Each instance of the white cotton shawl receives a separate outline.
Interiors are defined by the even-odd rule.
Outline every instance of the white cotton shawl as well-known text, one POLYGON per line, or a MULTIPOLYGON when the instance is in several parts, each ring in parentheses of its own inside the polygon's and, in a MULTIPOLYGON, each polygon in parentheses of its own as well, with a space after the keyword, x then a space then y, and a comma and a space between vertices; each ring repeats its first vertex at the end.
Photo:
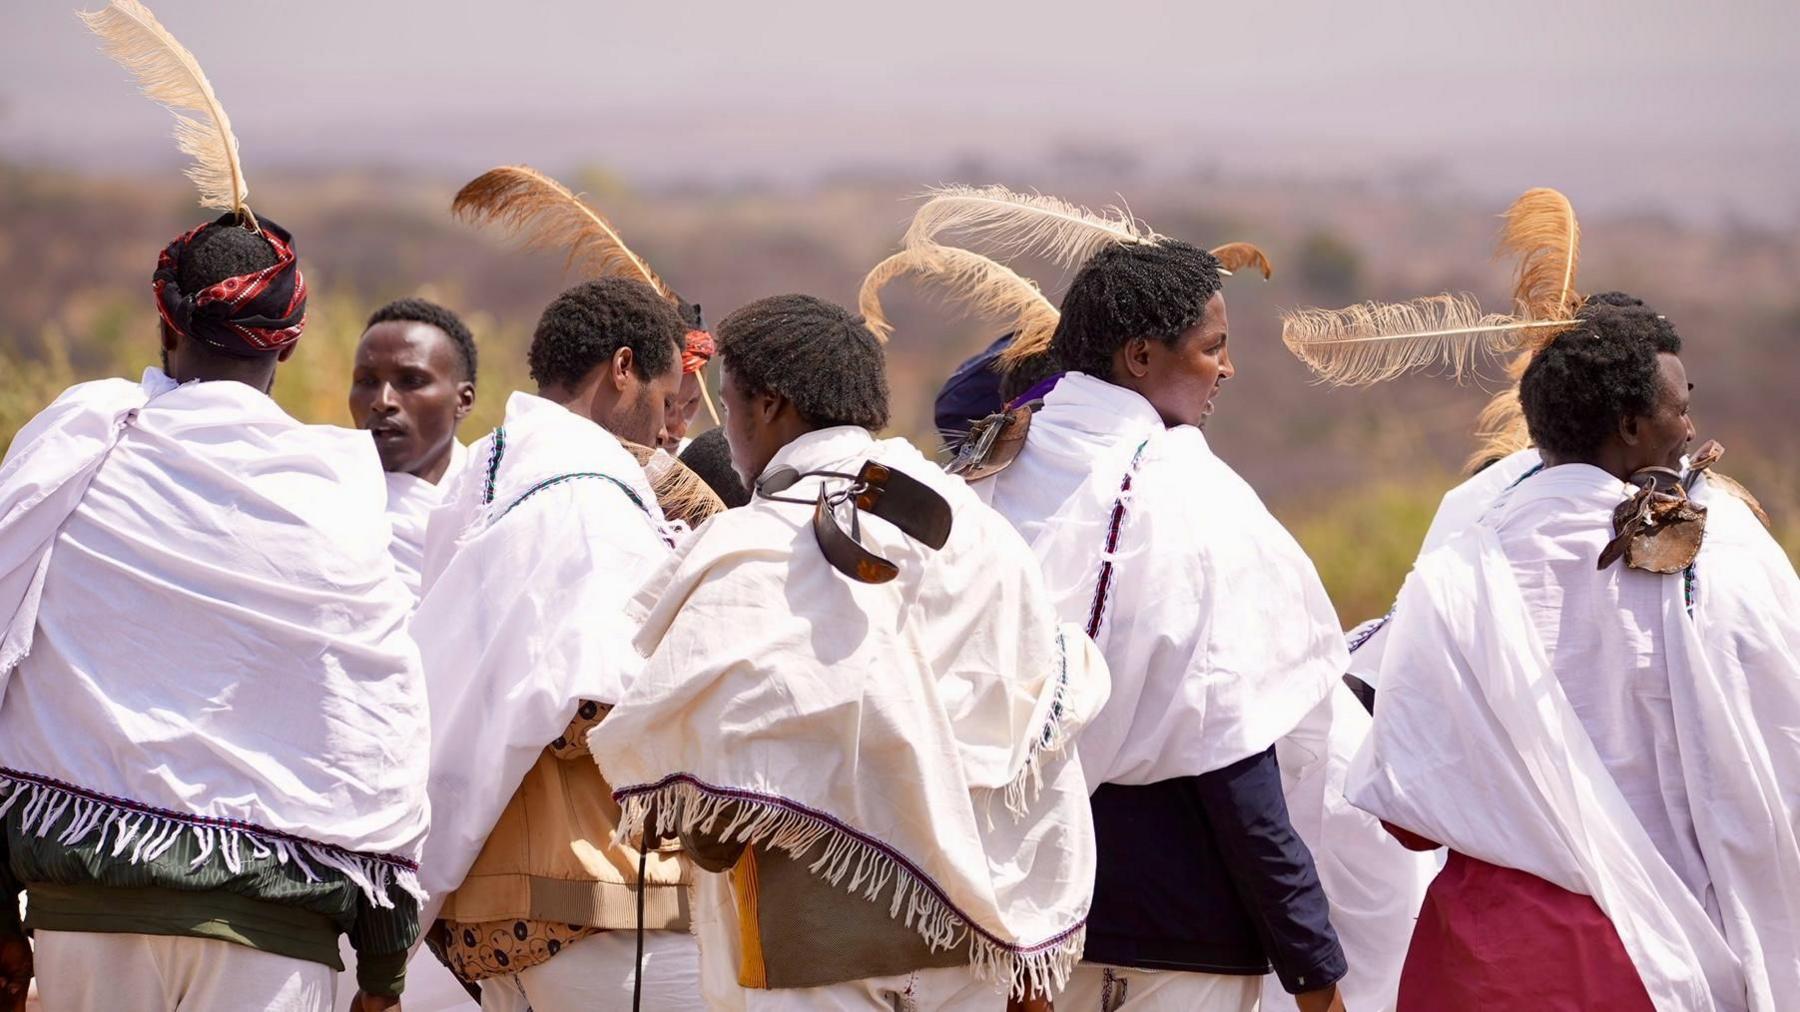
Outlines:
POLYGON ((1134 392, 1078 372, 1063 376, 1034 417, 1024 450, 1007 469, 973 487, 1017 527, 1038 557, 1061 618, 1091 632, 1105 656, 1112 677, 1111 701, 1082 737, 1081 754, 1089 784, 1141 784, 1210 772, 1267 749, 1320 703, 1345 669, 1344 639, 1333 608, 1308 557, 1244 481, 1210 450, 1199 428, 1165 426, 1149 402, 1134 392))
MULTIPOLYGON (((1275 746, 1291 825, 1312 854, 1329 908, 1329 920, 1344 950, 1348 971, 1337 984, 1346 1007, 1363 1012, 1391 1012, 1396 1008, 1401 971, 1427 887, 1440 869, 1436 853, 1408 851, 1371 815, 1351 805, 1344 792, 1347 769, 1371 729, 1370 714, 1341 680, 1319 706, 1275 746)), ((1292 1002, 1277 975, 1268 974, 1263 980, 1264 1008, 1276 1009, 1292 1002)))
POLYGON ((668 554, 663 517, 635 458, 607 430, 555 403, 516 392, 508 401, 502 426, 470 447, 471 465, 447 488, 445 502, 431 519, 427 540, 425 591, 411 625, 424 659, 432 712, 431 796, 438 815, 426 848, 423 881, 436 900, 459 885, 527 771, 572 717, 580 699, 615 704, 642 661, 631 643, 636 630, 623 608, 640 581, 668 554))
POLYGON ((365 433, 300 424, 258 391, 236 381, 177 384, 151 368, 139 384, 114 379, 75 386, 18 434, 0 474, 0 764, 0 811, 23 804, 28 826, 70 845, 111 834, 112 857, 153 859, 189 831, 233 868, 253 858, 325 865, 342 872, 384 906, 394 885, 418 894, 414 870, 427 824, 424 754, 428 722, 418 656, 403 627, 410 602, 388 559, 380 463, 365 433))
MULTIPOLYGON (((918 479, 944 495, 955 516, 948 542, 935 552, 874 517, 861 518, 861 540, 900 569, 897 579, 881 585, 855 582, 829 566, 814 539, 810 506, 762 499, 715 516, 647 583, 634 604, 647 615, 638 642, 647 666, 609 718, 590 735, 590 747, 635 831, 655 806, 662 829, 702 827, 800 855, 825 842, 814 872, 901 915, 935 948, 966 946, 975 971, 1003 987, 1059 990, 1081 949, 1096 860, 1085 781, 1064 746, 1105 698, 1104 664, 1076 629, 1062 635, 1029 552, 1004 521, 902 439, 875 441, 863 428, 839 427, 809 433, 782 450, 769 466, 856 473, 871 458, 918 479)), ((811 499, 817 479, 806 479, 785 494, 811 499)))
MULTIPOLYGON (((1594 899, 1612 922, 1658 1009, 1774 1011, 1800 992, 1800 847, 1795 841, 1796 787, 1800 772, 1800 585, 1784 555, 1740 501, 1702 482, 1694 495, 1710 511, 1695 574, 1694 617, 1688 615, 1684 577, 1591 567, 1611 535, 1611 510, 1629 492, 1623 484, 1586 465, 1566 465, 1532 476, 1477 525, 1421 560, 1401 593, 1386 652, 1374 733, 1353 764, 1347 790, 1355 805, 1483 861, 1525 871, 1594 899), (1611 668, 1553 674, 1539 629, 1544 618, 1563 636, 1604 640, 1638 635, 1614 601, 1624 580, 1660 584, 1660 602, 1649 630, 1665 663, 1676 756, 1691 814, 1691 831, 1717 906, 1716 920, 1647 830, 1566 694, 1563 679, 1624 678, 1611 668), (1512 556, 1535 560, 1568 557, 1583 565, 1562 568, 1556 615, 1540 617, 1527 608, 1512 556)), ((1606 699, 1604 688, 1582 686, 1588 698, 1606 699)))
POLYGON ((453 439, 449 465, 438 483, 433 483, 406 472, 388 472, 385 476, 387 491, 387 513, 393 534, 389 549, 398 573, 416 600, 421 592, 423 559, 428 521, 433 511, 442 503, 445 492, 465 466, 468 456, 467 448, 453 439))
MULTIPOLYGON (((1504 492, 1542 464, 1542 457, 1538 449, 1529 447, 1512 453, 1464 480, 1445 494, 1435 512, 1419 552, 1420 557, 1440 546, 1478 521, 1504 492)), ((1363 624, 1347 634, 1351 654, 1348 672, 1373 688, 1379 689, 1379 671, 1391 613, 1363 624)))

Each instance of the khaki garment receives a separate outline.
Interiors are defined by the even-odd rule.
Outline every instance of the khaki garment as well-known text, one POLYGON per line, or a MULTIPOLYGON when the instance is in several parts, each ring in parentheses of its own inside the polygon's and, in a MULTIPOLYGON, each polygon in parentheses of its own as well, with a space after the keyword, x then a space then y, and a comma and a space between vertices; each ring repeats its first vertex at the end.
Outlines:
MULTIPOLYGON (((599 930, 636 930, 638 851, 614 841, 620 813, 610 789, 586 748, 586 733, 606 715, 597 704, 585 702, 565 733, 547 748, 522 781, 462 884, 446 900, 440 915, 448 930, 447 947, 452 967, 467 981, 509 973, 547 961, 562 946, 599 930), (496 952, 487 940, 509 934, 522 944, 496 952)), ((692 869, 673 843, 647 857, 644 925, 647 930, 688 931, 692 869)))
POLYGON ((827 842, 821 841, 799 859, 763 847, 727 842, 694 831, 683 838, 703 870, 724 869, 729 881, 735 917, 739 986, 754 990, 806 989, 874 978, 902 976, 918 970, 967 967, 969 954, 967 943, 933 951, 904 916, 892 914, 889 891, 871 900, 844 884, 833 884, 809 870, 827 842))

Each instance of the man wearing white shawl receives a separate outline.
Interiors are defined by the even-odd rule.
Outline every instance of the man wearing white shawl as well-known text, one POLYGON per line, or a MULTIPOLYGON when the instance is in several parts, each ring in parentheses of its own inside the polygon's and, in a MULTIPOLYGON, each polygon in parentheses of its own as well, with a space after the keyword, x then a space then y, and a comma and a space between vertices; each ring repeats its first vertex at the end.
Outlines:
POLYGON ((465 324, 450 310, 421 298, 405 298, 383 305, 372 314, 356 350, 348 402, 356 426, 371 433, 386 473, 388 516, 393 529, 391 552, 398 571, 417 598, 428 516, 441 500, 443 491, 465 465, 468 453, 456 437, 457 426, 475 405, 477 356, 474 340, 465 324))
MULTIPOLYGON (((0 473, 0 846, 5 883, 25 886, 45 1009, 167 1012, 180 1008, 330 1009, 341 932, 358 952, 363 1008, 390 1008, 404 985, 404 956, 419 932, 417 864, 427 824, 425 694, 416 650, 404 629, 411 600, 389 560, 379 461, 366 435, 294 421, 267 396, 277 364, 291 353, 303 327, 305 290, 287 233, 264 216, 254 228, 230 214, 171 243, 155 272, 165 369, 74 386, 17 434, 0 473)), ((0 924, 0 965, 14 971, 17 945, 0 924)), ((0 918, 14 910, 10 888, 0 918)))
POLYGON ((1384 819, 1416 846, 1448 845, 1450 861, 1428 894, 1402 979, 1400 1008, 1769 1009, 1787 1008, 1800 990, 1800 846, 1795 839, 1800 773, 1800 584, 1786 558, 1743 502, 1704 472, 1682 471, 1681 456, 1692 435, 1680 339, 1666 319, 1639 305, 1591 304, 1529 364, 1519 387, 1525 416, 1544 466, 1516 481, 1475 525, 1421 558, 1399 596, 1382 660, 1374 733, 1350 770, 1351 801, 1384 819))
POLYGON ((1031 543, 1064 620, 1081 623, 1104 652, 1112 677, 1111 702, 1080 739, 1099 843, 1098 875, 1087 951, 1068 997, 1077 1008, 1254 1010, 1270 966, 1304 1008, 1327 1008, 1346 969, 1311 856, 1290 823, 1273 746, 1324 700, 1344 669, 1345 647, 1332 607, 1309 560, 1242 479, 1212 453, 1201 430, 1221 382, 1231 376, 1219 261, 1189 244, 1162 238, 1103 247, 1082 266, 1065 297, 1050 351, 1066 369, 1031 419, 1023 448, 1008 467, 974 485, 1031 543))
POLYGON ((441 948, 457 976, 481 985, 484 1009, 628 1009, 637 974, 633 933, 641 909, 648 936, 643 970, 646 1007, 676 1010, 699 1007, 698 951, 689 929, 688 870, 674 855, 654 854, 639 892, 639 853, 614 841, 618 813, 609 788, 586 753, 584 734, 618 702, 641 662, 624 605, 640 581, 668 555, 671 533, 643 468, 620 439, 653 446, 664 434, 664 412, 680 378, 679 343, 687 330, 673 307, 642 282, 606 277, 574 286, 545 308, 534 334, 529 359, 540 395, 512 394, 501 426, 471 447, 472 465, 451 486, 428 531, 423 596, 412 625, 425 661, 433 725, 431 794, 438 811, 422 868, 425 885, 442 904, 441 948))
POLYGON ((589 744, 623 806, 628 830, 677 836, 706 870, 700 905, 723 915, 701 939, 711 1004, 746 1009, 993 1009, 1041 1003, 1059 991, 1081 948, 1095 857, 1084 782, 1068 740, 1105 698, 1104 668, 1079 630, 1059 628, 1028 550, 1002 520, 902 439, 876 440, 889 410, 881 344, 858 319, 830 303, 798 295, 768 298, 735 312, 718 327, 727 433, 738 474, 759 490, 750 505, 717 515, 654 576, 634 600, 647 665, 589 744))
MULTIPOLYGON (((456 429, 475 404, 477 353, 472 333, 454 312, 429 300, 408 297, 385 304, 371 314, 354 354, 348 405, 355 426, 371 434, 385 471, 388 519, 393 531, 389 549, 397 571, 417 604, 426 531, 430 513, 440 504, 444 490, 466 465, 467 449, 457 438, 456 429)), ((432 1009, 468 1002, 463 989, 430 952, 416 952, 409 962, 408 1006, 432 1009)), ((353 964, 354 952, 344 951, 346 966, 353 964)))

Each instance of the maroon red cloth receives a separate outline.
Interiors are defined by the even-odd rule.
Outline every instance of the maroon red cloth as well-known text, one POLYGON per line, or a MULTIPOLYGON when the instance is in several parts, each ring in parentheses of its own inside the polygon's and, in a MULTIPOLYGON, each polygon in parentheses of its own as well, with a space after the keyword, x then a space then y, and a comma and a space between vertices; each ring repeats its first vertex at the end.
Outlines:
POLYGON ((1497 866, 1451 851, 1447 865, 1428 889, 1400 978, 1397 1012, 1474 1012, 1529 1009, 1535 1012, 1654 1012, 1652 1003, 1613 925, 1591 897, 1571 892, 1529 873, 1497 866))
POLYGON ((172 330, 233 356, 252 357, 278 352, 299 340, 305 324, 307 290, 288 231, 266 218, 259 219, 260 235, 272 245, 278 259, 274 265, 249 274, 228 278, 193 294, 182 292, 178 282, 181 260, 194 238, 208 226, 238 227, 236 213, 228 213, 210 225, 202 225, 173 240, 161 253, 152 279, 159 315, 172 330))

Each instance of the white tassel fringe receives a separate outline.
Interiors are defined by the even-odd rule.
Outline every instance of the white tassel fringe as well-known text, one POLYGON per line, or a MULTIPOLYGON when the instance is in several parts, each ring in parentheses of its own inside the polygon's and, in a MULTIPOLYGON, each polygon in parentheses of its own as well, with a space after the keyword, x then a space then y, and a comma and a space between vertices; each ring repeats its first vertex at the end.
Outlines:
POLYGON ((622 813, 618 836, 623 840, 640 839, 654 810, 658 835, 697 830, 725 841, 765 846, 799 860, 823 840, 824 845, 808 871, 873 903, 893 884, 888 913, 916 931, 933 951, 967 944, 972 972, 980 979, 1005 987, 1013 996, 1062 992, 1085 946, 1085 922, 1043 945, 1024 947, 1008 945, 975 928, 920 875, 878 845, 823 816, 783 805, 779 800, 719 795, 686 777, 620 798, 622 813))
POLYGON ((199 842, 200 854, 188 867, 195 871, 216 854, 232 875, 242 873, 246 860, 241 848, 247 845, 251 862, 272 860, 284 866, 291 859, 310 883, 319 879, 310 861, 341 873, 378 907, 393 908, 390 892, 395 886, 422 904, 426 899, 415 870, 382 858, 348 851, 334 846, 289 838, 238 826, 220 826, 163 812, 143 811, 89 797, 57 785, 0 773, 0 819, 16 806, 22 806, 21 831, 46 838, 54 832, 57 844, 73 847, 93 838, 96 852, 138 863, 156 860, 175 846, 186 831, 199 842), (106 846, 108 832, 114 837, 109 851, 106 846))

